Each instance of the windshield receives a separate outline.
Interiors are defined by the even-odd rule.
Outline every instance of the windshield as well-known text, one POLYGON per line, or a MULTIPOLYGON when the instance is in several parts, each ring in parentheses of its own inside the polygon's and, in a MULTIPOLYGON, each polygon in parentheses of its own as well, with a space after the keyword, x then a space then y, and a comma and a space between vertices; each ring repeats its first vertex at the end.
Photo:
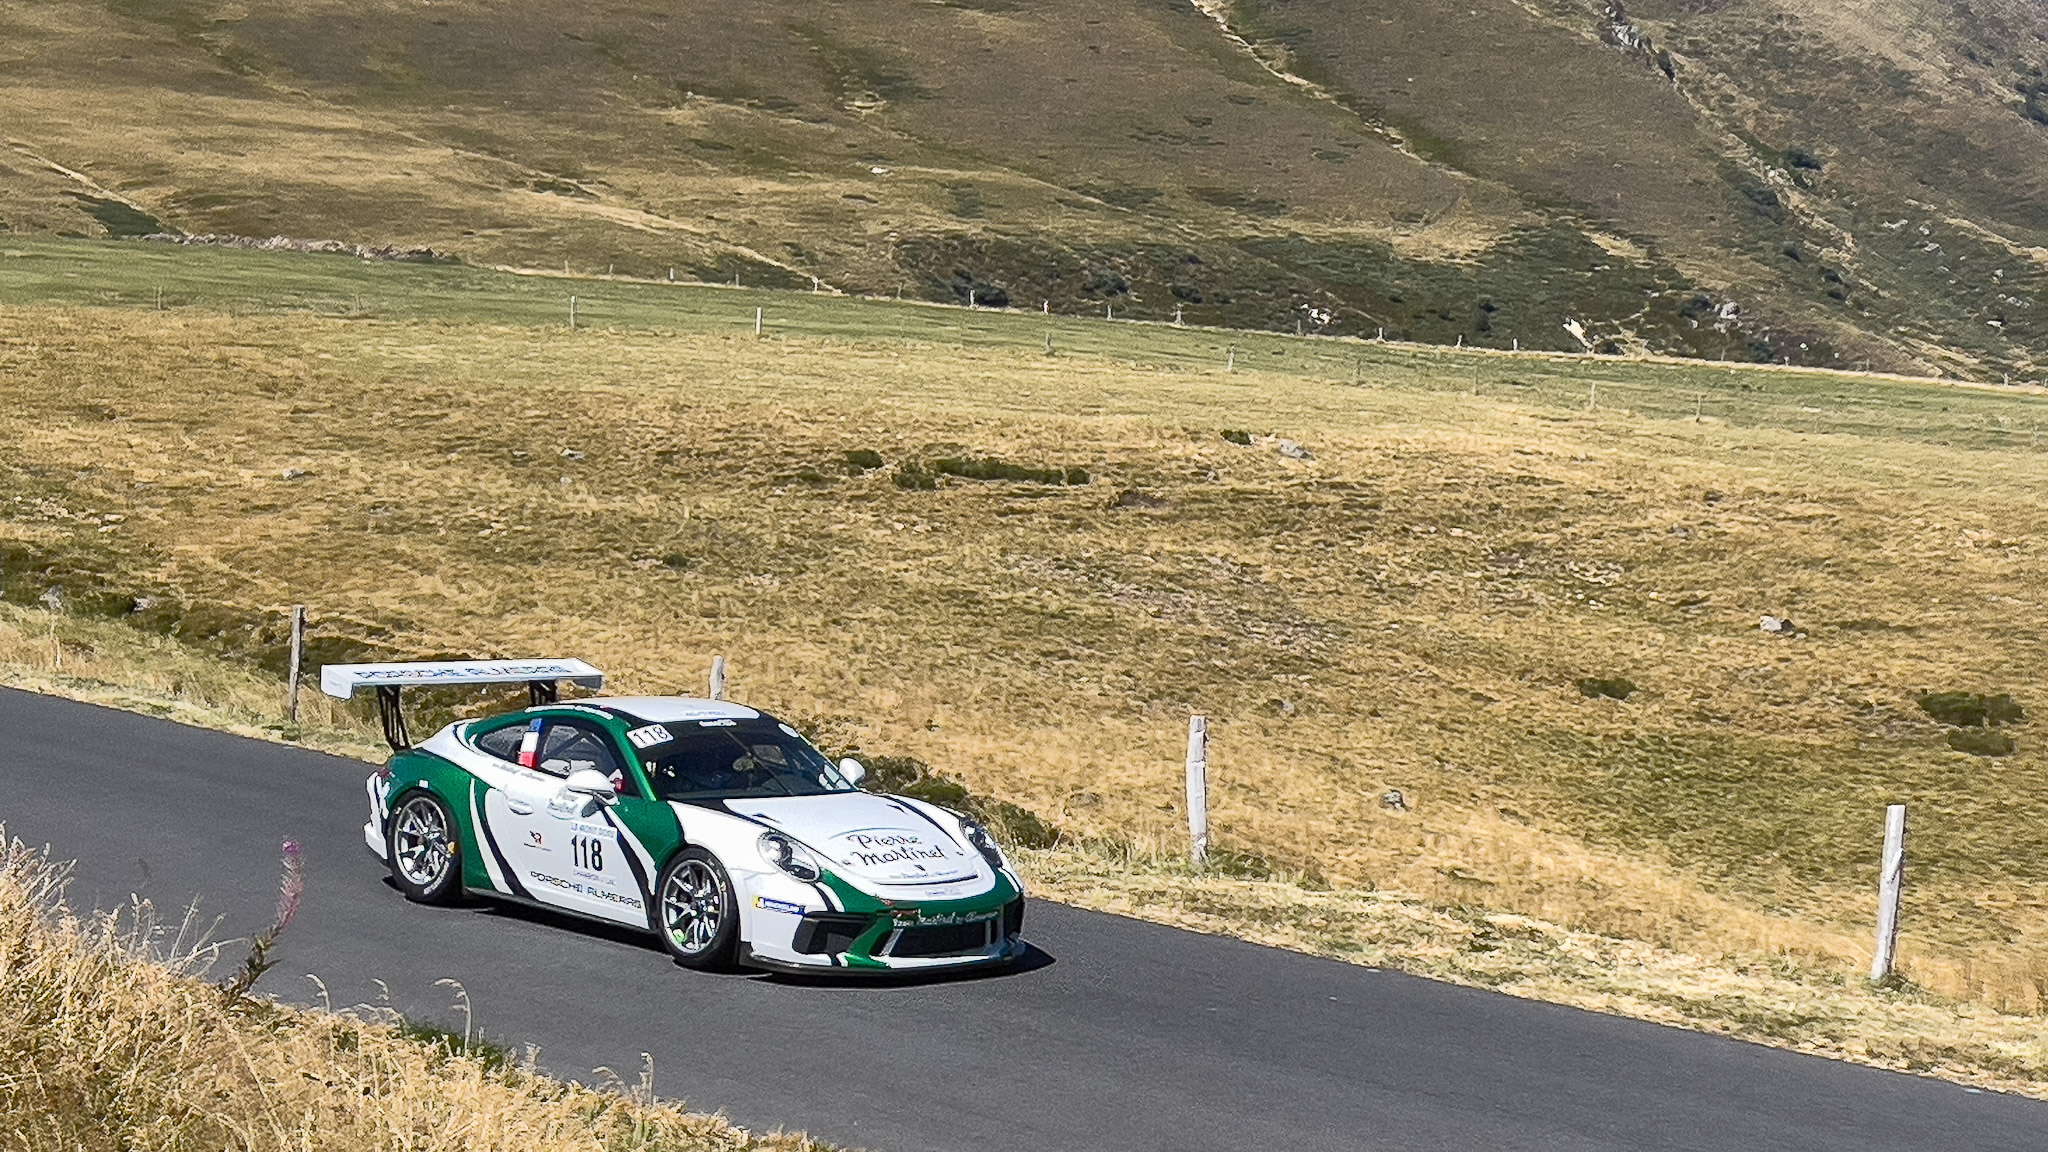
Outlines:
POLYGON ((764 717, 752 720, 713 720, 664 725, 673 737, 640 752, 654 793, 659 799, 685 801, 717 798, 803 796, 854 790, 827 758, 790 726, 764 717))

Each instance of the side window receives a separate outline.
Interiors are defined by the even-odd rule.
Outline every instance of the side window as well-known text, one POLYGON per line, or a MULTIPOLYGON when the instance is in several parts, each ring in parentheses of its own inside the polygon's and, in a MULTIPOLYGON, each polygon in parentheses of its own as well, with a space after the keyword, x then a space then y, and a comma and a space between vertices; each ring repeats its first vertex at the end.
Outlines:
POLYGON ((587 769, 595 770, 612 779, 624 795, 636 795, 637 791, 624 771, 607 733, 596 727, 579 721, 550 719, 544 731, 537 765, 541 771, 564 778, 572 772, 587 769))
POLYGON ((528 722, 522 721, 499 728, 475 738, 474 742, 477 747, 490 755, 517 764, 521 742, 528 730, 528 722))

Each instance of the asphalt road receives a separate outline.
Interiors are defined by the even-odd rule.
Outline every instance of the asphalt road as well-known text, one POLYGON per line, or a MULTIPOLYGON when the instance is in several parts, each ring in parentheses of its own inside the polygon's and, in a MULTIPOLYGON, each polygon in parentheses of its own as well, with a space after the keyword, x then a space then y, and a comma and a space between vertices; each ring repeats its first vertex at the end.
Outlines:
POLYGON ((1043 903, 1026 916, 1037 963, 1011 975, 894 986, 816 984, 753 976, 708 976, 676 968, 651 940, 505 908, 427 909, 402 900, 359 839, 366 806, 359 763, 20 692, 0 690, 0 820, 10 834, 77 861, 74 906, 125 903, 131 893, 225 917, 221 936, 245 935, 265 921, 275 900, 280 841, 298 838, 308 861, 305 904, 261 990, 311 1004, 317 973, 337 1006, 379 1002, 378 979, 407 1014, 460 1026, 442 977, 462 982, 487 1035, 540 1048, 544 1068, 586 1081, 602 1065, 632 1082, 651 1053, 657 1092, 757 1128, 795 1127, 840 1144, 882 1150, 1410 1149, 1717 1150, 2041 1149, 2048 1146, 2048 1105, 1043 903))

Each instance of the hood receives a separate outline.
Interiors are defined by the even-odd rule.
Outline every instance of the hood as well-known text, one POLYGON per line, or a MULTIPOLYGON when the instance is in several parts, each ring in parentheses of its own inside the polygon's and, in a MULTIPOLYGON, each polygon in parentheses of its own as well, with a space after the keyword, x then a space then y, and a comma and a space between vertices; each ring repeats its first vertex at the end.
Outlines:
POLYGON ((979 874, 979 856, 918 811, 888 797, 856 792, 804 797, 727 800, 727 809, 784 832, 826 857, 834 871, 850 879, 878 884, 929 884, 970 878, 979 874))

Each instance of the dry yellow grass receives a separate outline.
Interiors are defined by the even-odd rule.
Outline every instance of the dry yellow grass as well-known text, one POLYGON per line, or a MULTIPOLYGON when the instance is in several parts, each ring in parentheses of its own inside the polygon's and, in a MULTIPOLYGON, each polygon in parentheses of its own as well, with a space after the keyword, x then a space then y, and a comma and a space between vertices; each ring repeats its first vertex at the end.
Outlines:
MULTIPOLYGON (((1305 886, 1299 877, 1248 878, 1190 868, 1184 858, 1097 843, 1012 852, 1036 896, 1201 931, 1238 937, 1364 965, 1383 966, 1525 997, 1641 1018, 1849 1060, 2039 1096, 2048 1096, 2048 1038, 2037 1017, 1913 989, 1875 989, 1771 945, 1769 924, 1733 906, 1720 911, 1761 934, 1762 947, 1695 954, 1567 928, 1543 919, 1466 905, 1433 903, 1402 892, 1305 886)), ((369 725, 320 703, 308 703, 304 725, 289 727, 276 720, 283 687, 273 679, 177 643, 141 635, 129 626, 0 605, 0 684, 87 700, 215 728, 376 760, 382 752, 369 725)), ((1621 859, 1596 860, 1581 850, 1576 860, 1609 880, 1669 891, 1674 880, 1621 859)), ((1789 939, 1810 943, 1805 931, 1776 926, 1789 939)), ((1913 959, 1924 969, 1936 961, 1921 954, 1913 959)))
POLYGON ((226 1001, 218 989, 191 975, 203 955, 177 948, 190 941, 145 904, 81 920, 61 906, 63 871, 0 833, 0 1147, 46 1152, 217 1152, 521 1149, 633 1152, 813 1152, 823 1147, 798 1134, 752 1135, 721 1120, 654 1101, 645 1078, 632 1096, 548 1080, 513 1062, 468 1053, 461 1044, 412 1041, 376 1018, 285 1009, 266 1002, 226 1001))
MULTIPOLYGON (((1882 803, 1913 803, 1915 864, 1907 918, 1907 974, 1935 991, 2025 1013, 2042 1008, 2041 747, 2023 726, 2017 756, 1989 762, 1949 751, 1912 696, 1930 688, 2009 691, 2041 707, 2038 506, 2045 461, 2023 433, 1954 447, 1891 432, 1964 398, 1926 385, 1814 409, 1813 427, 1850 413, 1862 436, 1647 417, 1607 406, 1575 413, 1526 399, 1575 372, 1500 357, 1374 369, 1357 388, 1250 370, 1232 374, 918 344, 15 308, 0 312, 0 431, 13 506, 0 530, 28 555, 103 571, 113 588, 182 604, 187 637, 274 658, 276 612, 310 602, 321 642, 400 653, 573 651, 608 668, 624 691, 693 689, 713 651, 732 657, 738 694, 875 751, 916 753, 982 791, 1039 811, 1078 838, 1116 838, 1146 853, 1179 847, 1178 760, 1188 710, 1212 716, 1215 825, 1228 843, 1343 887, 1375 886, 1687 951, 1780 956, 1842 974, 1863 964, 1882 803), (1058 488, 952 481, 928 493, 893 486, 891 468, 948 453, 1089 468, 1093 485, 1058 488), (1310 462, 1223 441, 1223 427, 1288 436, 1311 447, 1310 462), (1615 674, 1641 685, 1627 703, 1581 697, 1573 680, 1615 674), (1786 641, 1756 631, 1759 613, 1791 613, 1808 636, 1786 641), (879 450, 891 466, 853 475, 839 461, 853 447, 879 450), (1385 788, 1402 788, 1414 811, 1381 808, 1385 788)), ((1721 385, 1723 370, 1643 368, 1646 380, 1721 385)), ((1740 387, 1773 396, 1783 375, 1757 372, 1740 387)))

